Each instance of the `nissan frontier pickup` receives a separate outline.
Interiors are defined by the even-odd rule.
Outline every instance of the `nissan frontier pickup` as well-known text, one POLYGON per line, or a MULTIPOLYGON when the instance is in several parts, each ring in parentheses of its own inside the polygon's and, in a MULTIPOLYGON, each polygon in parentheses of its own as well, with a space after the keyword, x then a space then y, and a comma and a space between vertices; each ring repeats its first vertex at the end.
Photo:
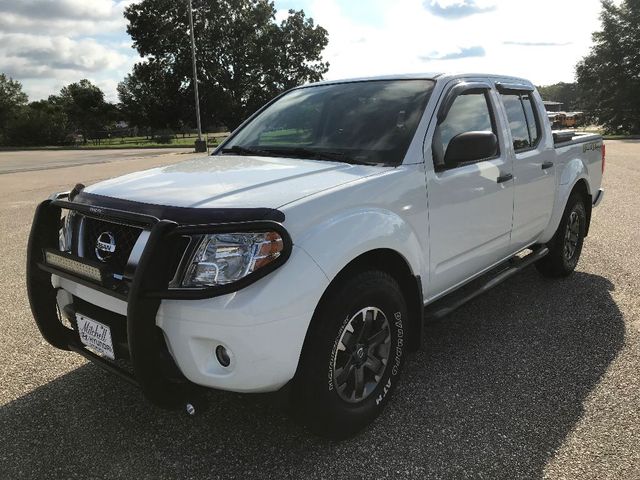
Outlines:
POLYGON ((603 199, 602 181, 606 152, 600 135, 552 131, 541 99, 531 82, 519 78, 480 74, 425 74, 315 83, 284 92, 249 118, 209 156, 135 173, 53 195, 37 207, 28 246, 27 284, 32 313, 43 336, 52 346, 78 353, 140 387, 146 399, 159 406, 197 412, 203 388, 243 392, 287 392, 293 413, 314 433, 331 438, 350 437, 374 420, 390 400, 409 353, 421 347, 425 319, 448 315, 459 306, 532 264, 544 277, 566 277, 576 269, 594 208, 603 199))

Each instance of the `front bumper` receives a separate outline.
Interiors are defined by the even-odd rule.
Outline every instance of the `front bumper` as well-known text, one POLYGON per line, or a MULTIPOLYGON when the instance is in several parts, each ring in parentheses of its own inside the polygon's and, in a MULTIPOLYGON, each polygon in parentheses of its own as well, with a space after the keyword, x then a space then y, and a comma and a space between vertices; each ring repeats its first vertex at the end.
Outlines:
MULTIPOLYGON (((306 292, 284 316, 275 304, 277 286, 282 287, 292 273, 291 282, 300 282, 303 277, 301 268, 287 268, 289 276, 281 269, 272 273, 279 281, 257 282, 258 277, 235 289, 205 289, 197 291, 181 291, 168 288, 172 276, 167 259, 175 258, 178 240, 182 235, 197 232, 206 233, 238 227, 223 223, 190 225, 129 212, 86 205, 53 197, 37 207, 29 241, 27 267, 27 283, 29 299, 35 320, 44 338, 56 348, 75 351, 141 387, 146 397, 158 406, 169 408, 179 407, 192 396, 199 385, 242 391, 262 391, 276 389, 293 376, 308 324, 319 292, 325 290, 317 285, 302 290, 306 292), (134 220, 147 226, 149 235, 133 276, 125 294, 106 285, 101 285, 45 263, 43 253, 48 249, 57 249, 62 209, 100 216, 105 219, 134 220), (61 289, 97 311, 93 314, 110 316, 110 321, 121 324, 125 342, 121 349, 130 362, 128 370, 84 348, 76 331, 65 326, 59 319, 57 309, 59 293, 61 289), (227 370, 215 367, 213 351, 218 343, 228 347, 233 353, 232 364, 227 370), (256 315, 260 300, 267 315, 264 322, 248 321, 249 316, 256 315), (284 331, 292 334, 278 337, 275 333, 284 331), (294 346, 287 348, 282 338, 294 346)), ((278 223, 264 222, 249 222, 254 227, 261 223, 264 228, 278 228, 286 238, 287 250, 281 263, 285 262, 293 249, 287 233, 278 223)), ((326 284, 326 279, 315 265, 314 282, 326 284)), ((298 251, 295 257, 312 264, 304 252, 298 251)), ((72 306, 67 314, 72 315, 74 309, 82 311, 82 304, 77 308, 72 306)), ((295 283, 290 283, 288 294, 295 283)))

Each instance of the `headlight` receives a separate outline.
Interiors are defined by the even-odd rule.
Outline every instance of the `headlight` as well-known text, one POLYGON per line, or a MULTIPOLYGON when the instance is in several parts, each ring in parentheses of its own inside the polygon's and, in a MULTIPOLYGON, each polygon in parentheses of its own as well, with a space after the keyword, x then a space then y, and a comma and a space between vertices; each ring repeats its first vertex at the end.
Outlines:
POLYGON ((187 288, 220 286, 235 282, 268 265, 280 257, 283 252, 283 240, 279 233, 273 232, 266 232, 262 233, 225 233, 204 235, 187 268, 181 286, 187 288))

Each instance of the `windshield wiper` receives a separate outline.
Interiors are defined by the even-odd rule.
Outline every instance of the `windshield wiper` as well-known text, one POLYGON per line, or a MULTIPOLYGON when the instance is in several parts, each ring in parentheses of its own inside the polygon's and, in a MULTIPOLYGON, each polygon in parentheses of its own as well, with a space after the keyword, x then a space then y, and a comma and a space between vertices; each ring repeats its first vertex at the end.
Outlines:
POLYGON ((312 149, 304 147, 294 147, 292 148, 279 148, 269 149, 270 152, 276 154, 301 156, 300 157, 319 160, 324 160, 341 162, 350 164, 373 165, 379 165, 376 163, 354 158, 347 155, 346 153, 337 151, 325 151, 312 149))
POLYGON ((334 161, 351 164, 375 166, 380 164, 375 162, 368 162, 364 160, 351 157, 342 152, 336 151, 325 151, 302 147, 288 147, 280 148, 276 147, 272 148, 257 148, 234 145, 234 146, 222 149, 221 154, 232 153, 240 155, 252 155, 278 157, 289 156, 296 156, 308 159, 334 161))
POLYGON ((224 154, 228 153, 232 153, 240 155, 249 155, 270 156, 274 156, 273 153, 267 150, 253 148, 236 145, 229 148, 225 148, 220 151, 224 154))

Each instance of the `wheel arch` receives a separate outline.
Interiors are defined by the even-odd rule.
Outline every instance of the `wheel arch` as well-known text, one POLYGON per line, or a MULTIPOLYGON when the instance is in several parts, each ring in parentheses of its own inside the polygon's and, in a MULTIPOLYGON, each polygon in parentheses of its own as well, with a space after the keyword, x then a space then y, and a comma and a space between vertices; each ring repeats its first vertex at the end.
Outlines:
POLYGON ((339 271, 330 282, 321 297, 316 308, 316 312, 337 287, 348 277, 360 272, 368 270, 379 270, 391 275, 398 283, 407 303, 409 315, 409 351, 415 351, 421 348, 424 322, 424 307, 421 276, 414 273, 407 259, 398 251, 388 248, 378 248, 361 254, 352 260, 339 271))
POLYGON ((588 236, 591 218, 592 210, 592 197, 590 191, 589 186, 585 178, 580 178, 575 184, 572 189, 568 197, 569 198, 575 194, 581 195, 585 200, 586 220, 585 233, 585 237, 588 236))
POLYGON ((592 204, 591 190, 587 176, 583 174, 574 179, 572 182, 562 183, 558 184, 558 192, 551 218, 546 230, 540 238, 539 243, 547 243, 554 235, 560 223, 561 219, 570 197, 575 193, 580 193, 585 199, 585 207, 587 214, 587 222, 585 236, 588 234, 591 216, 592 204))

